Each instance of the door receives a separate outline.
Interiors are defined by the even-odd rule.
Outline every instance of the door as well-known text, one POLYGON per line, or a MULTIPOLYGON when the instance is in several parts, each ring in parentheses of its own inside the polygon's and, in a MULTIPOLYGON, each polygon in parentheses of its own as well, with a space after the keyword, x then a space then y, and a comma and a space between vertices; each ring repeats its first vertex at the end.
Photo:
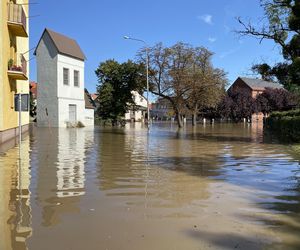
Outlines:
POLYGON ((77 118, 76 109, 76 105, 72 104, 69 104, 69 119, 70 123, 76 123, 77 118))

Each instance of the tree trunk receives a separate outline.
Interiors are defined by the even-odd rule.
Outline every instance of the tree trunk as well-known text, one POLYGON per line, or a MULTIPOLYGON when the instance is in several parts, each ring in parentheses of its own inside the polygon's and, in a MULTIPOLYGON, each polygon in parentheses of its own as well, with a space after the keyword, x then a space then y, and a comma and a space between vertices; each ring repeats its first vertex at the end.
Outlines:
POLYGON ((193 111, 192 118, 192 126, 196 126, 197 122, 198 108, 198 106, 197 103, 193 111))
POLYGON ((176 112, 176 116, 179 129, 180 128, 184 127, 183 126, 183 120, 181 114, 178 112, 176 112))
POLYGON ((196 126, 197 122, 197 112, 193 112, 192 119, 192 126, 196 126))

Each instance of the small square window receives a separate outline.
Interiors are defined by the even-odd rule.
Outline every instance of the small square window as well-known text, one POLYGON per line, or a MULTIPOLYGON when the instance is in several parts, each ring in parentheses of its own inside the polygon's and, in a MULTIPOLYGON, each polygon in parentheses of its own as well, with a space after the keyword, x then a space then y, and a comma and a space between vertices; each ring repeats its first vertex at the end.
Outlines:
POLYGON ((74 71, 74 85, 75 87, 79 87, 79 71, 75 70, 74 71))
POLYGON ((63 84, 65 85, 69 85, 69 69, 67 68, 63 68, 63 84))

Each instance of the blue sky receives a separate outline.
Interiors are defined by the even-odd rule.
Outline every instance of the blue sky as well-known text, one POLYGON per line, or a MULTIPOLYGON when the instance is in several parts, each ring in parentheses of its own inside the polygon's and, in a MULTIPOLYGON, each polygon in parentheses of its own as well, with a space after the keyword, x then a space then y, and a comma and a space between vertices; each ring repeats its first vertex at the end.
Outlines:
MULTIPOLYGON (((278 48, 270 41, 264 41, 261 45, 257 39, 248 37, 240 37, 232 31, 241 28, 235 18, 239 15, 245 19, 249 18, 255 23, 264 14, 259 5, 259 0, 125 0, 92 0, 88 1, 78 0, 53 0, 49 1, 38 1, 38 4, 31 4, 30 12, 30 48, 35 47, 45 27, 75 39, 79 44, 87 57, 85 68, 85 86, 91 92, 95 92, 97 81, 94 71, 101 62, 111 58, 121 62, 135 58, 136 51, 144 45, 137 42, 123 39, 124 34, 145 40, 151 46, 161 41, 169 47, 179 41, 189 43, 195 46, 204 46, 214 52, 213 61, 214 66, 222 68, 228 73, 228 77, 230 84, 239 76, 251 76, 251 65, 262 61, 272 64, 281 60, 278 48)), ((32 59, 31 63, 30 80, 36 80, 36 61, 32 59)))

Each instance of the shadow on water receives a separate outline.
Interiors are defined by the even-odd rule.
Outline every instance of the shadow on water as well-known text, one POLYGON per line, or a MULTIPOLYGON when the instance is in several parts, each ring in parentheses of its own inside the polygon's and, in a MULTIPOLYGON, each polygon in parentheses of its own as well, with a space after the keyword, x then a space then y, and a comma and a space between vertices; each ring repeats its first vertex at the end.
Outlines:
POLYGON ((178 157, 180 156, 174 157, 161 157, 157 158, 152 156, 149 160, 150 165, 160 166, 161 167, 168 170, 184 172, 190 175, 196 176, 207 177, 217 177, 222 174, 222 170, 219 166, 222 164, 221 159, 219 159, 215 156, 211 155, 207 155, 202 157, 178 157))
MULTIPOLYGON (((258 133, 253 128, 233 127, 230 125, 221 126, 214 128, 201 128, 194 131, 187 130, 175 131, 154 131, 151 135, 151 140, 160 140, 165 142, 168 149, 168 140, 179 140, 180 154, 175 153, 168 155, 167 149, 165 153, 158 156, 154 153, 150 158, 150 164, 153 166, 158 166, 167 170, 183 172, 189 175, 208 178, 232 184, 237 187, 243 187, 249 190, 249 197, 252 203, 272 214, 282 214, 283 216, 276 219, 261 216, 257 213, 248 217, 243 214, 236 213, 235 216, 241 219, 250 219, 258 222, 262 222, 279 230, 288 232, 292 235, 299 232, 300 228, 300 181, 299 152, 291 149, 288 145, 277 144, 273 141, 269 141, 267 137, 264 141, 262 134, 262 130, 258 133), (193 147, 194 152, 188 151, 193 147), (189 149, 189 144, 193 145, 189 149)), ((229 249, 233 249, 233 245, 226 243, 229 235, 206 235, 204 232, 196 237, 214 240, 214 244, 228 246, 229 249)), ((296 242, 289 245, 290 249, 299 249, 300 243, 296 242)), ((232 235, 231 238, 237 241, 247 241, 247 239, 239 239, 239 236, 232 235)), ((188 234, 195 236, 194 231, 188 234)))
POLYGON ((284 244, 280 242, 272 243, 267 239, 262 239, 257 235, 249 236, 239 235, 236 233, 227 233, 207 232, 200 230, 195 229, 193 230, 190 229, 185 231, 186 234, 191 237, 202 242, 207 242, 209 248, 216 246, 220 249, 245 249, 249 250, 268 249, 284 249, 295 250, 299 249, 299 245, 296 243, 284 243, 284 244))

